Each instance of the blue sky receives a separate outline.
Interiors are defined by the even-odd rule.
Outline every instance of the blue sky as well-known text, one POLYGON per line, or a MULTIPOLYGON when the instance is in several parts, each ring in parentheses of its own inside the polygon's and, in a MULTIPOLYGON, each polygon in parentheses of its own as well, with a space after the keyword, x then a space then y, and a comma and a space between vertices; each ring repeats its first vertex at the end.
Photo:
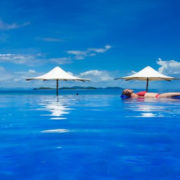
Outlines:
MULTIPOLYGON (((61 83, 65 86, 78 85, 111 86, 117 86, 137 88, 138 87, 144 87, 144 83, 140 82, 133 82, 113 81, 114 77, 129 75, 133 71, 138 71, 148 65, 168 75, 180 77, 180 55, 179 51, 180 43, 180 21, 179 0, 90 0, 53 0, 49 1, 43 0, 0 0, 0 87, 35 87, 48 84, 43 82, 25 82, 24 78, 39 75, 48 71, 52 68, 58 65, 76 75, 92 79, 92 82, 88 84, 76 83, 61 83)), ((153 82, 151 88, 169 87, 169 83, 165 82, 153 82)), ((177 81, 170 84, 177 87, 177 81)), ((51 81, 49 85, 54 85, 51 81)))

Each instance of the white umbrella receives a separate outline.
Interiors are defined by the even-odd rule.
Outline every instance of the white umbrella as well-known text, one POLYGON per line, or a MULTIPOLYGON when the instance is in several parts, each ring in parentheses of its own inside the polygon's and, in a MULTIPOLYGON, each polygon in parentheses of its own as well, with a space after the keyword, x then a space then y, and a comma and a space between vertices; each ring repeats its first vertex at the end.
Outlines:
POLYGON ((168 76, 167 76, 160 73, 152 68, 153 67, 148 66, 146 67, 140 71, 130 76, 123 77, 119 78, 116 78, 116 80, 118 79, 133 80, 145 80, 146 82, 146 91, 148 91, 148 89, 149 81, 153 81, 162 80, 170 81, 176 78, 168 76))
POLYGON ((34 77, 26 79, 27 80, 56 80, 56 93, 58 96, 58 92, 59 80, 70 81, 90 81, 87 79, 85 79, 74 76, 69 73, 65 72, 64 70, 57 66, 58 67, 53 68, 52 70, 45 74, 37 77, 34 77))

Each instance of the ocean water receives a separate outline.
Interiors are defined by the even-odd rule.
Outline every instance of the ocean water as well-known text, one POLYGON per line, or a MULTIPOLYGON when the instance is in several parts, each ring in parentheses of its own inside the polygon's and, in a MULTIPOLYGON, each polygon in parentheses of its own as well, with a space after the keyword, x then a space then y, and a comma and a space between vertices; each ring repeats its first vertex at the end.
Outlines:
POLYGON ((72 93, 65 93, 57 98, 53 93, 44 93, 21 91, 5 91, 0 93, 0 180, 176 180, 180 180, 180 100, 159 100, 155 99, 127 100, 121 100, 119 92, 109 92, 88 93, 84 92, 77 96, 72 93))

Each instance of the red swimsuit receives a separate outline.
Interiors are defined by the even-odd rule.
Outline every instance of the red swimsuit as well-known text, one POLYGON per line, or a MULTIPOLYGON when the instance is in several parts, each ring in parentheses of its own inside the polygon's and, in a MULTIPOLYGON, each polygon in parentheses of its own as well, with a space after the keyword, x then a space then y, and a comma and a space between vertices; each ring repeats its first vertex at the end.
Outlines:
POLYGON ((142 97, 144 97, 146 93, 146 91, 142 91, 135 94, 142 97))
MULTIPOLYGON (((135 94, 139 95, 137 96, 144 97, 147 92, 146 91, 142 91, 135 94)), ((158 98, 160 94, 158 94, 154 97, 158 98)))

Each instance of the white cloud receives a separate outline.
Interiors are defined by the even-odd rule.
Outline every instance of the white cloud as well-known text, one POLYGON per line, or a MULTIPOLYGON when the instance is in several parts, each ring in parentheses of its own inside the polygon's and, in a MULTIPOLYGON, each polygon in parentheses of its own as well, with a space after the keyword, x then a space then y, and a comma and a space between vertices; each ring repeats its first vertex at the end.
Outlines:
POLYGON ((36 76, 40 75, 41 74, 32 69, 27 70, 29 71, 22 71, 12 72, 13 78, 11 79, 12 83, 13 81, 16 82, 23 82, 24 81, 25 83, 25 79, 36 76))
POLYGON ((157 62, 158 65, 160 65, 159 72, 166 74, 171 74, 169 75, 173 74, 171 75, 175 74, 173 75, 178 74, 180 74, 180 62, 173 60, 167 60, 165 61, 160 58, 159 58, 157 62))
POLYGON ((17 29, 28 25, 31 23, 27 22, 22 24, 13 23, 9 24, 11 23, 5 23, 4 21, 0 20, 0 30, 8 30, 17 29))
POLYGON ((0 79, 0 87, 12 88, 16 87, 15 88, 19 87, 22 88, 22 87, 29 88, 44 86, 45 85, 46 87, 47 82, 39 81, 26 81, 27 78, 34 77, 41 75, 43 73, 36 72, 35 70, 31 69, 30 69, 26 71, 22 71, 12 72, 14 71, 8 72, 7 70, 3 71, 0 70, 0 77, 3 77, 1 78, 0 79), (4 76, 9 78, 7 78, 5 79, 4 76))
MULTIPOLYGON (((1 66, 0 67, 0 87, 7 87, 5 88, 14 87, 25 87, 27 84, 28 83, 24 80, 27 78, 39 75, 40 74, 35 71, 36 70, 30 69, 26 72, 16 72, 10 71, 1 66)), ((38 83, 42 83, 40 82, 35 82, 36 84, 38 83)))
POLYGON ((132 70, 130 74, 131 75, 137 73, 136 71, 132 70))
POLYGON ((24 75, 25 74, 29 74, 27 75, 31 74, 29 75, 33 74, 31 75, 36 74, 38 73, 33 69, 29 69, 28 71, 19 71, 15 72, 15 74, 24 75))
POLYGON ((37 62, 37 59, 42 55, 36 54, 38 55, 29 55, 17 54, 13 54, 10 53, 6 54, 0 54, 0 62, 8 62, 16 64, 21 64, 32 65, 32 64, 37 62))
POLYGON ((6 62, 16 64, 24 64, 28 66, 40 65, 45 64, 51 62, 51 63, 60 64, 68 64, 72 63, 71 58, 72 57, 65 57, 51 58, 43 57, 45 56, 39 53, 37 54, 15 54, 9 53, 5 54, 1 53, 0 56, 0 62, 6 62))
POLYGON ((67 51, 68 54, 71 54, 67 57, 64 57, 48 58, 41 54, 26 54, 0 53, 0 62, 12 63, 17 64, 24 64, 28 66, 39 65, 45 64, 51 62, 51 63, 62 64, 71 64, 73 59, 81 60, 88 56, 94 56, 98 53, 103 53, 112 47, 109 45, 107 45, 103 48, 96 49, 94 48, 88 48, 86 51, 72 50, 67 51))
POLYGON ((80 77, 89 79, 95 82, 104 81, 114 80, 113 79, 113 78, 109 73, 108 71, 93 70, 89 70, 91 71, 85 71, 87 72, 80 73, 80 77))
POLYGON ((32 73, 36 73, 36 71, 31 69, 27 72, 32 73))
POLYGON ((110 49, 112 47, 109 45, 107 45, 103 48, 88 48, 88 49, 83 51, 77 50, 68 50, 67 53, 74 56, 74 59, 78 60, 82 60, 86 58, 84 57, 93 56, 94 56, 98 54, 99 53, 104 53, 110 49))
POLYGON ((48 60, 57 64, 70 64, 72 62, 70 57, 63 57, 59 58, 51 58, 48 60))
POLYGON ((5 81, 9 80, 13 78, 13 75, 7 71, 4 67, 0 66, 0 81, 5 81))
POLYGON ((72 50, 67 51, 68 54, 73 55, 74 55, 74 58, 78 60, 81 60, 85 58, 88 54, 88 52, 86 51, 72 50))
POLYGON ((76 55, 86 55, 88 53, 86 51, 82 51, 74 50, 70 50, 66 52, 69 54, 76 55))
POLYGON ((99 53, 103 53, 109 50, 111 47, 110 45, 107 45, 103 48, 89 48, 88 51, 93 52, 99 53))

